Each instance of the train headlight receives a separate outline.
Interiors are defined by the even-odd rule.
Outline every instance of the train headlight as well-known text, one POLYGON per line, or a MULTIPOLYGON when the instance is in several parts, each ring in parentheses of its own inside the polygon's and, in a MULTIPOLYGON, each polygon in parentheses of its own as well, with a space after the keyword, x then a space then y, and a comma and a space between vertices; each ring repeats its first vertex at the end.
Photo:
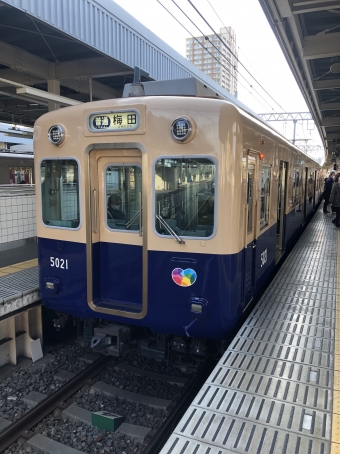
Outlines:
POLYGON ((54 125, 49 128, 48 133, 48 140, 53 144, 57 146, 62 144, 64 142, 65 138, 65 129, 60 125, 54 125))
POLYGON ((189 300, 189 309, 192 315, 196 318, 203 318, 207 316, 208 312, 209 304, 207 300, 203 298, 195 297, 194 297, 189 300))
POLYGON ((45 286, 43 290, 51 294, 55 294, 59 292, 60 284, 60 282, 58 278, 52 277, 46 277, 48 278, 44 278, 44 282, 45 286))
POLYGON ((172 123, 171 128, 171 132, 172 136, 176 141, 181 142, 185 141, 186 140, 191 136, 192 132, 192 126, 190 122, 187 118, 181 117, 179 118, 178 118, 172 123))

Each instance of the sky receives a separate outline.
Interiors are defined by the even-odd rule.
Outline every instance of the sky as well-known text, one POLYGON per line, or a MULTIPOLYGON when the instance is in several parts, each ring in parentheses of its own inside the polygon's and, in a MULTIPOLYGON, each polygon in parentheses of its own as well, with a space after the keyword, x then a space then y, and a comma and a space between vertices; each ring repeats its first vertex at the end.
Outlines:
MULTIPOLYGON (((239 50, 239 60, 249 72, 248 74, 239 63, 238 98, 256 113, 283 112, 309 112, 306 103, 293 76, 260 5, 257 0, 191 0, 192 4, 196 7, 215 31, 219 32, 222 26, 231 26, 236 33, 236 39, 239 50), (256 82, 251 75, 260 83, 267 93, 256 82)), ((200 17, 188 0, 130 0, 118 4, 179 53, 185 57, 186 39, 190 34, 161 6, 160 2, 195 36, 214 33, 200 17), (185 17, 176 4, 186 13, 199 30, 185 17)), ((314 123, 305 121, 297 124, 296 139, 310 139, 308 145, 321 145, 321 141, 314 123)), ((293 122, 282 123, 274 122, 274 126, 289 139, 293 139, 293 122)))

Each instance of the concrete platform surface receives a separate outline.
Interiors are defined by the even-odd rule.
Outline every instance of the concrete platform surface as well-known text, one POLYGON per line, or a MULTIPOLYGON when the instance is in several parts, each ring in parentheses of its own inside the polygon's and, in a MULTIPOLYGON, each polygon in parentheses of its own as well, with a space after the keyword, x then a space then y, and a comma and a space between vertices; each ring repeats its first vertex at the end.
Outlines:
POLYGON ((118 396, 119 399, 125 399, 129 401, 144 404, 157 409, 166 409, 172 402, 169 400, 142 395, 133 392, 127 391, 121 389, 107 384, 103 382, 99 381, 92 386, 93 389, 100 392, 109 397, 118 396))
POLYGON ((25 264, 21 264, 23 268, 18 268, 17 266, 9 267, 0 269, 0 318, 40 300, 39 289, 38 266, 31 266, 24 268, 25 264))

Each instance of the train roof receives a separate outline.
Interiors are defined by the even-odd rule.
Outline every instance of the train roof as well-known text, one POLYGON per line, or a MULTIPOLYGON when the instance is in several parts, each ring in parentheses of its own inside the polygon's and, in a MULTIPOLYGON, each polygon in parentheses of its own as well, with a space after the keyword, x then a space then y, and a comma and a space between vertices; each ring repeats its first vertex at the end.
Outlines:
POLYGON ((263 122, 262 118, 237 99, 237 98, 229 93, 227 97, 223 97, 212 89, 194 77, 188 78, 157 81, 152 81, 135 84, 125 84, 122 98, 137 96, 179 96, 200 97, 213 98, 228 101, 253 116, 257 118, 263 122))
POLYGON ((182 96, 204 98, 217 99, 228 102, 235 106, 242 115, 250 120, 255 121, 263 127, 264 127, 290 147, 292 147, 299 153, 310 159, 320 166, 320 163, 297 147, 288 140, 278 131, 261 117, 237 99, 237 98, 230 94, 225 98, 195 78, 189 78, 177 79, 158 81, 152 81, 140 83, 125 84, 122 98, 146 96, 182 96))

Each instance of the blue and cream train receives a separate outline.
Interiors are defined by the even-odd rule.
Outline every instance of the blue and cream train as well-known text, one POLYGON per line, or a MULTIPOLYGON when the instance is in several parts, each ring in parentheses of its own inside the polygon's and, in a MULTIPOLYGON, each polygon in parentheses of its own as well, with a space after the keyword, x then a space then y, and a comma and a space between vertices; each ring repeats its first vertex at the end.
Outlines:
MULTIPOLYGON (((323 190, 323 176, 318 164, 257 118, 227 101, 208 96, 161 96, 159 82, 156 96, 134 96, 83 104, 48 113, 39 118, 35 125, 34 134, 40 286, 43 304, 61 314, 66 314, 85 320, 100 320, 100 327, 144 327, 155 333, 175 336, 182 339, 225 339, 240 319, 246 308, 266 283, 284 253, 292 246, 317 207, 323 190)), ((109 329, 96 337, 96 342, 108 337, 109 329)), ((147 93, 152 93, 152 82, 148 82, 147 88, 147 93)))

